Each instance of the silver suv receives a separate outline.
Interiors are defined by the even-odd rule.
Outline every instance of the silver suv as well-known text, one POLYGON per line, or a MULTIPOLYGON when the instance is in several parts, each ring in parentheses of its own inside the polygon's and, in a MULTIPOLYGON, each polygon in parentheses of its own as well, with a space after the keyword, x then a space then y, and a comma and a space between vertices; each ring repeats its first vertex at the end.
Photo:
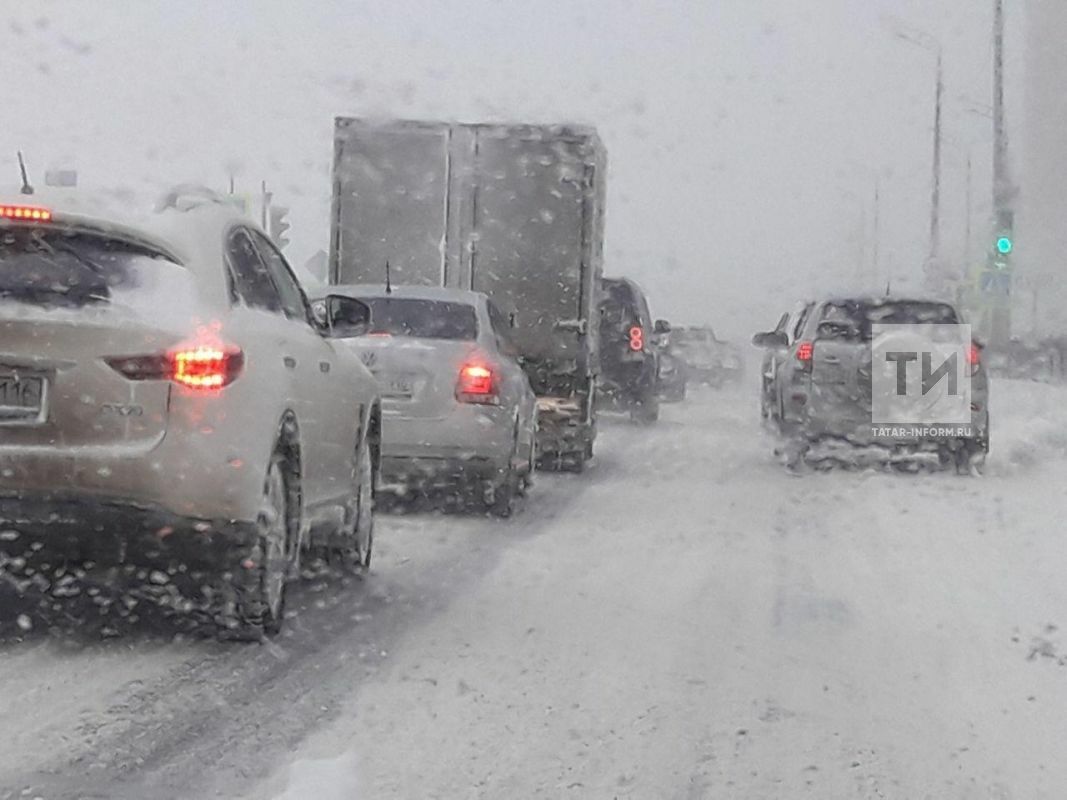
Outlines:
POLYGON ((321 317, 315 317, 285 258, 265 234, 221 197, 187 188, 169 194, 158 215, 127 225, 80 197, 0 196, 0 524, 9 535, 0 545, 0 563, 38 552, 60 553, 63 561, 154 565, 171 577, 202 573, 212 611, 227 633, 253 639, 282 625, 286 582, 298 572, 301 555, 315 543, 362 568, 369 564, 373 536, 372 492, 379 459, 380 406, 378 385, 356 355, 337 339, 370 318, 367 305, 343 296, 330 296, 321 317))

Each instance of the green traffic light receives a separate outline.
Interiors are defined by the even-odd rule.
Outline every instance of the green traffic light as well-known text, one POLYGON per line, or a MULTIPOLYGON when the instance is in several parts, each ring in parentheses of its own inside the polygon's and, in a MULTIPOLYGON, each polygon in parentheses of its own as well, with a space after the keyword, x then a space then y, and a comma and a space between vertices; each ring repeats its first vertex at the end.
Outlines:
POLYGON ((1000 254, 1005 255, 1012 253, 1013 249, 1013 242, 1011 238, 1006 236, 1003 236, 998 239, 996 244, 997 250, 1000 254))

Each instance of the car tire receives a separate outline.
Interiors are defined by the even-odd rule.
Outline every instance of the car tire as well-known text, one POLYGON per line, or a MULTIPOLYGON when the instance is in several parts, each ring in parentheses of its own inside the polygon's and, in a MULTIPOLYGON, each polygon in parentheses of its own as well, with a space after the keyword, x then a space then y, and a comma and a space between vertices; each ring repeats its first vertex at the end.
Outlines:
POLYGON ((586 449, 574 451, 565 459, 566 470, 579 475, 585 471, 587 464, 590 459, 586 449))
POLYGON ((958 475, 969 476, 978 476, 983 475, 987 453, 987 449, 979 445, 970 444, 955 451, 955 467, 958 475))
POLYGON ((514 513, 517 501, 521 494, 522 476, 515 466, 515 461, 519 451, 519 438, 518 425, 516 424, 512 449, 512 454, 508 459, 506 468, 502 477, 487 487, 487 494, 493 498, 487 505, 490 515, 499 518, 510 518, 514 513))
POLYGON ((534 475, 537 467, 536 444, 536 435, 532 435, 525 470, 521 476, 520 485, 520 493, 523 497, 527 496, 534 483, 534 475))
POLYGON ((488 505, 488 510, 491 516, 503 519, 511 517, 515 513, 517 500, 520 495, 520 483, 521 479, 514 467, 509 467, 503 480, 492 488, 492 500, 488 505))
POLYGON ((340 536, 330 549, 330 561, 336 561, 346 568, 364 572, 369 569, 373 552, 375 519, 375 466, 370 440, 358 447, 352 477, 352 498, 346 511, 346 519, 340 536))
POLYGON ((225 632, 234 638, 247 641, 275 635, 280 631, 284 618, 287 585, 293 558, 298 521, 297 496, 293 466, 280 448, 271 458, 265 478, 260 510, 256 522, 257 538, 252 556, 240 565, 238 573, 232 578, 233 611, 222 620, 225 632))
POLYGON ((648 394, 642 399, 638 401, 631 410, 631 418, 633 421, 643 425, 651 425, 658 421, 660 412, 660 406, 658 397, 653 392, 648 394))

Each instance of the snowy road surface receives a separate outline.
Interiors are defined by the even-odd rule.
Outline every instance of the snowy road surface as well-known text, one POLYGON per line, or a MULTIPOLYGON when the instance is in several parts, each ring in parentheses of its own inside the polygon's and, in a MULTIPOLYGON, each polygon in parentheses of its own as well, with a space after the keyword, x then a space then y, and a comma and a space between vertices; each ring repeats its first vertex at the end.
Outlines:
POLYGON ((298 587, 288 630, 270 646, 221 644, 135 628, 105 642, 73 622, 63 635, 0 629, 0 797, 95 798, 622 798, 681 800, 704 798, 1061 798, 1067 795, 1067 530, 1067 390, 1002 382, 994 386, 994 454, 984 479, 847 470, 791 476, 776 463, 753 415, 754 391, 703 392, 647 431, 616 420, 603 426, 597 466, 583 476, 541 476, 527 511, 510 522, 437 515, 383 516, 376 567, 366 581, 308 581, 298 587))

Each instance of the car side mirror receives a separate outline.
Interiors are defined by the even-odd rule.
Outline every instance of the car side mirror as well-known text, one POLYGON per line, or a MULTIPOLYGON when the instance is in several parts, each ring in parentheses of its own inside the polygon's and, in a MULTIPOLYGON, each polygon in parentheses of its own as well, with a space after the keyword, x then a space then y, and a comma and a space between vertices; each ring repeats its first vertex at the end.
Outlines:
POLYGON ((666 320, 661 319, 654 322, 654 333, 659 334, 669 334, 672 329, 671 324, 666 320))
POLYGON ((323 299, 312 303, 312 313, 321 333, 332 338, 353 338, 366 334, 370 328, 371 318, 370 306, 360 300, 342 295, 329 295, 323 299))
POLYGON ((788 338, 786 333, 782 331, 773 331, 769 332, 764 332, 755 334, 752 340, 753 344, 759 347, 770 348, 784 348, 788 347, 788 338))

